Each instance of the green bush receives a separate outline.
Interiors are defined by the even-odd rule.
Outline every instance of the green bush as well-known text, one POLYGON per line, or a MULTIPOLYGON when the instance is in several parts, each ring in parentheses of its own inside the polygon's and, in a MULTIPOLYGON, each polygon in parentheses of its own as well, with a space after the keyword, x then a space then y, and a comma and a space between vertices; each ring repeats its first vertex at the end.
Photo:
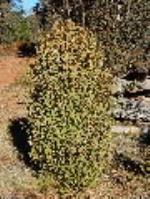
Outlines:
POLYGON ((24 17, 22 11, 16 9, 10 4, 7 1, 3 3, 0 2, 0 44, 12 44, 13 42, 34 40, 36 39, 34 39, 37 34, 37 26, 33 17, 24 17), (36 29, 36 33, 35 35, 35 30, 33 29, 36 29))
POLYGON ((31 92, 31 96, 29 104, 29 117, 31 124, 30 138, 29 142, 32 149, 30 154, 33 162, 39 166, 42 173, 48 174, 63 188, 78 191, 92 184, 98 180, 103 170, 107 165, 107 158, 111 139, 110 134, 110 129, 113 121, 108 113, 111 106, 111 91, 112 77, 108 71, 102 70, 103 56, 102 49, 97 45, 97 40, 93 33, 75 24, 69 20, 65 21, 58 20, 54 25, 49 34, 45 37, 41 39, 41 44, 38 51, 38 59, 35 66, 31 68, 32 87, 31 92))

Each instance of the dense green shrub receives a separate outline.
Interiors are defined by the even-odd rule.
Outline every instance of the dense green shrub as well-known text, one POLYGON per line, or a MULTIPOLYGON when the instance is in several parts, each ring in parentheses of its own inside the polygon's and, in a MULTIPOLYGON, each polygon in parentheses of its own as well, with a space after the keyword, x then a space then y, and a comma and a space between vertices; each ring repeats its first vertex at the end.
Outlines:
POLYGON ((29 142, 32 149, 30 154, 33 162, 39 166, 42 173, 47 173, 63 187, 68 189, 72 189, 78 191, 94 182, 98 180, 103 170, 107 165, 107 159, 110 143, 110 129, 113 121, 108 113, 111 106, 111 91, 112 77, 108 71, 102 70, 103 57, 103 53, 100 47, 97 43, 97 40, 93 33, 75 24, 69 20, 65 21, 58 20, 54 25, 50 33, 45 37, 41 39, 41 44, 38 51, 38 59, 35 66, 31 68, 32 87, 31 92, 31 98, 29 104, 29 117, 31 124, 30 138, 29 142))

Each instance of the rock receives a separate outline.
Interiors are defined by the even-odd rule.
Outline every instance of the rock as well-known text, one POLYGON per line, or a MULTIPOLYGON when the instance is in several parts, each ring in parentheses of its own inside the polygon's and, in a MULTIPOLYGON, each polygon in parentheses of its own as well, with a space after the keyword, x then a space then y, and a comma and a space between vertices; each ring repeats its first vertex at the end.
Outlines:
POLYGON ((145 80, 141 85, 142 89, 148 92, 146 93, 149 94, 150 97, 150 79, 149 78, 145 80))
POLYGON ((141 133, 141 129, 139 127, 133 126, 129 126, 119 125, 115 125, 117 126, 113 126, 111 130, 113 133, 117 133, 118 134, 122 133, 129 134, 129 133, 139 135, 141 133))
POLYGON ((119 104, 118 108, 114 109, 112 115, 113 113, 114 118, 115 118, 122 121, 123 120, 137 121, 146 122, 150 122, 150 106, 144 102, 133 99, 127 99, 123 98, 119 100, 118 104, 119 104))
POLYGON ((114 84, 112 86, 112 93, 115 94, 119 94, 124 93, 124 89, 126 85, 128 82, 126 80, 118 78, 115 78, 114 80, 114 84))
POLYGON ((142 83, 141 82, 133 81, 128 81, 124 79, 116 78, 114 79, 114 83, 112 87, 112 93, 116 96, 126 95, 126 93, 133 95, 138 95, 138 94, 143 92, 144 90, 145 89, 150 88, 150 80, 147 80, 142 83))

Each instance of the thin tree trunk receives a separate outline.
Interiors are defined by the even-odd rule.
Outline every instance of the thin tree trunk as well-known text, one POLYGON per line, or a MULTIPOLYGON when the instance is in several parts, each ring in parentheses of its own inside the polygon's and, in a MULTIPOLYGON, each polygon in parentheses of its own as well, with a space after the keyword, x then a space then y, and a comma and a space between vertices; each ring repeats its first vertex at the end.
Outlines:
POLYGON ((63 2, 64 5, 63 5, 65 13, 67 13, 67 18, 71 17, 70 16, 70 14, 71 8, 70 10, 69 0, 64 0, 64 4, 63 2))
POLYGON ((82 9, 82 25, 85 26, 85 18, 86 16, 84 4, 82 0, 80 0, 80 4, 82 9))
POLYGON ((133 0, 128 0, 127 15, 127 18, 129 18, 130 12, 132 1, 133 0))

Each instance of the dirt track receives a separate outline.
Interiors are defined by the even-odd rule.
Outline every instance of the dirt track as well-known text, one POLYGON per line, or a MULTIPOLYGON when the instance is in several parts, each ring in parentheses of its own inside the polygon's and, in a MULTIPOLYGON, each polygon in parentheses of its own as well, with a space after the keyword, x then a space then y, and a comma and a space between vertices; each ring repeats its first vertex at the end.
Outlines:
POLYGON ((0 57, 0 87, 7 86, 8 86, 13 83, 24 73, 26 66, 28 62, 28 60, 26 59, 21 58, 12 56, 3 56, 5 57, 0 57))
POLYGON ((30 193, 30 188, 34 191, 34 178, 31 177, 31 173, 27 167, 25 167, 24 162, 18 158, 18 152, 12 141, 13 137, 11 135, 12 132, 10 132, 9 125, 13 125, 12 121, 16 118, 24 117, 26 112, 24 108, 21 103, 24 101, 24 86, 19 82, 21 77, 25 74, 26 69, 29 64, 29 59, 19 58, 15 56, 2 56, 0 59, 0 198, 12 198, 18 196, 18 198, 23 198, 24 192, 27 194, 30 193))

